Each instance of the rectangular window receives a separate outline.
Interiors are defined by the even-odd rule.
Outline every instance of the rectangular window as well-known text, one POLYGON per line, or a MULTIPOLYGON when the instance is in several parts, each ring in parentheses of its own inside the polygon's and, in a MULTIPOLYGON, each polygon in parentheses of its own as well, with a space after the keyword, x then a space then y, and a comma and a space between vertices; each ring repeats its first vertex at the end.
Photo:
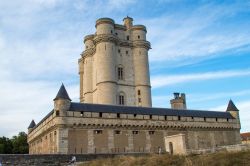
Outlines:
POLYGON ((117 113, 117 118, 120 118, 120 113, 117 113))
POLYGON ((140 39, 140 35, 138 35, 138 39, 140 39))
POLYGON ((115 130, 115 134, 121 134, 121 131, 119 130, 115 130))
POLYGON ((118 67, 118 79, 121 80, 123 79, 123 68, 122 67, 118 67))
POLYGON ((83 116, 83 112, 82 110, 80 115, 83 116))
POLYGON ((102 117, 102 112, 100 112, 99 115, 99 117, 102 117))
POLYGON ((134 117, 138 116, 136 115, 138 114, 134 114, 134 117))
POLYGON ((123 95, 119 95, 119 105, 124 105, 124 96, 123 95))
POLYGON ((119 54, 121 52, 119 48, 118 51, 119 54))
POLYGON ((141 98, 138 98, 138 102, 141 103, 141 98))
POLYGON ((127 36, 127 40, 129 40, 129 36, 127 36))
POLYGON ((139 90, 137 91, 138 95, 141 95, 141 91, 139 90))
POLYGON ((149 131, 149 135, 154 135, 155 131, 149 131))
POLYGON ((150 115, 150 119, 152 119, 152 115, 150 115))
POLYGON ((60 114, 58 109, 56 112, 56 116, 59 116, 60 114))
POLYGON ((94 134, 102 134, 102 130, 94 130, 94 134))
POLYGON ((181 120, 181 118, 182 117, 178 116, 178 120, 181 120))
POLYGON ((167 120, 167 116, 165 114, 165 120, 167 120))
POLYGON ((135 135, 139 133, 139 131, 132 131, 132 135, 133 134, 135 135))

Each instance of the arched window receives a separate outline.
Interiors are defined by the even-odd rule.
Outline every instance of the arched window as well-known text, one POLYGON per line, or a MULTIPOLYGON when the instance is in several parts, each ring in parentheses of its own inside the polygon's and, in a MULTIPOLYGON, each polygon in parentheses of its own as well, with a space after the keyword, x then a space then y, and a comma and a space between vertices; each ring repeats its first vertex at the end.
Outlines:
POLYGON ((121 105, 125 105, 125 94, 122 92, 120 92, 118 96, 118 104, 121 105))
POLYGON ((124 75, 123 67, 122 66, 118 66, 117 72, 118 78, 118 80, 123 80, 124 78, 123 74, 124 75))

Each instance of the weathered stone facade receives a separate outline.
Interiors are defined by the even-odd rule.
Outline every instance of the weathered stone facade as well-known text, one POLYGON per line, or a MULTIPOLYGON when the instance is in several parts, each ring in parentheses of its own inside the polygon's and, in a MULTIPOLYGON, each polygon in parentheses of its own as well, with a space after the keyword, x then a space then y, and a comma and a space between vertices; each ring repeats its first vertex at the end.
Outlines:
POLYGON ((124 20, 124 25, 115 24, 113 20, 109 18, 101 18, 96 21, 96 33, 92 35, 89 35, 84 38, 85 50, 81 55, 83 56, 79 60, 80 90, 80 101, 86 103, 109 104, 116 105, 118 104, 132 106, 144 106, 151 107, 151 91, 148 58, 148 51, 150 48, 150 43, 146 39, 146 27, 142 25, 133 25, 133 19, 127 16, 124 20), (124 96, 124 103, 120 103, 119 98, 120 95, 124 96))
POLYGON ((132 18, 128 17, 124 19, 124 25, 115 24, 113 20, 108 18, 98 19, 96 23, 96 33, 85 37, 84 41, 86 48, 79 60, 80 88, 80 103, 72 103, 63 84, 54 100, 54 109, 42 120, 36 125, 33 121, 29 127, 28 141, 30 154, 78 154, 109 153, 152 152, 167 151, 173 153, 185 153, 189 150, 193 150, 206 149, 221 146, 238 144, 241 142, 240 135, 240 126, 239 111, 235 106, 232 101, 230 101, 226 112, 202 111, 190 110, 186 109, 186 103, 185 94, 175 93, 175 98, 171 101, 172 109, 156 108, 151 108, 151 99, 150 84, 148 62, 148 50, 150 47, 150 43, 146 41, 146 30, 145 26, 132 24, 132 18), (125 106, 114 106, 116 105, 127 105, 125 106))

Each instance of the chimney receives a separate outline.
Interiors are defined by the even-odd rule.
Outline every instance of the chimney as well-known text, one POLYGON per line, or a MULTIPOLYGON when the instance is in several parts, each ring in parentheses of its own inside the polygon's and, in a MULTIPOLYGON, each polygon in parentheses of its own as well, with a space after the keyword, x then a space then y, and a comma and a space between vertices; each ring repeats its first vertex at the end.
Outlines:
POLYGON ((171 108, 174 109, 186 110, 187 109, 186 106, 186 98, 184 93, 180 93, 182 94, 176 92, 172 94, 174 94, 174 99, 170 100, 171 108))

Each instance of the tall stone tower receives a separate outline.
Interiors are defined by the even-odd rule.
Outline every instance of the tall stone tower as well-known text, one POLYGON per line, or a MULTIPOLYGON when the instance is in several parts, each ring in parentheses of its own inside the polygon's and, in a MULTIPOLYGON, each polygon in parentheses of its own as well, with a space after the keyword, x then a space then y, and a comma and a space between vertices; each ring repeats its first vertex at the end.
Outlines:
POLYGON ((96 21, 96 33, 94 34, 85 36, 84 40, 85 48, 78 62, 79 64, 80 86, 80 102, 89 103, 106 104, 117 105, 138 106, 151 107, 151 92, 148 57, 148 51, 150 48, 150 44, 146 39, 146 27, 142 25, 133 25, 133 18, 127 17, 123 19, 125 25, 116 24, 111 18, 101 18, 96 21))

